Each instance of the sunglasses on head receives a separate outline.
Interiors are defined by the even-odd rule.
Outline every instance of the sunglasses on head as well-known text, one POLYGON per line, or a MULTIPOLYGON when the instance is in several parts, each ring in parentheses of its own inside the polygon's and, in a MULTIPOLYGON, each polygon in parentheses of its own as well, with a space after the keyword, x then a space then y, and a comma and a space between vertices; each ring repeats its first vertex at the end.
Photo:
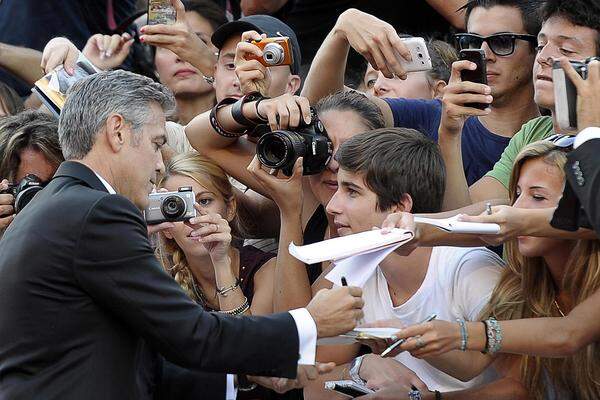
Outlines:
POLYGON ((572 135, 554 134, 543 140, 553 143, 555 146, 568 151, 572 150, 575 140, 576 136, 572 135))
POLYGON ((491 51, 498 56, 508 56, 514 53, 516 40, 523 40, 537 45, 537 38, 532 35, 526 34, 504 33, 500 33, 487 36, 482 36, 470 33, 460 33, 455 35, 458 44, 459 50, 472 49, 480 49, 485 41, 486 42, 491 51))

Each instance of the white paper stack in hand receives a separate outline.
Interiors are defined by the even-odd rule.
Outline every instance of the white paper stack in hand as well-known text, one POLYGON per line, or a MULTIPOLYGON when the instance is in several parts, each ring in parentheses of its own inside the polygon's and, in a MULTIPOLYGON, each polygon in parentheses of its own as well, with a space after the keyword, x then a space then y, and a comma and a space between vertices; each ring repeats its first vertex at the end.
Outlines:
POLYGON ((391 339, 394 334, 398 332, 399 328, 387 328, 383 327, 373 328, 362 328, 358 327, 353 330, 336 337, 326 338, 319 339, 317 343, 320 345, 327 345, 350 344, 363 340, 374 339, 391 339))
POLYGON ((381 230, 373 230, 326 240, 308 245, 304 246, 297 246, 290 242, 289 249, 290 254, 304 263, 311 264, 331 260, 339 260, 357 255, 364 254, 403 244, 411 240, 413 236, 412 232, 400 229, 393 229, 388 232, 383 234, 381 230))

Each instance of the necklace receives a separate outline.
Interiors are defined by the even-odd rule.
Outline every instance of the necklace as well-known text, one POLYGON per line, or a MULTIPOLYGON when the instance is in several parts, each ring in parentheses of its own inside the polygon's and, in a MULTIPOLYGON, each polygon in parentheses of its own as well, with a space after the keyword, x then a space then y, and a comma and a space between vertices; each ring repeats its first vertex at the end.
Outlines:
POLYGON ((556 299, 554 300, 554 304, 562 317, 565 317, 565 315, 561 309, 556 299))
MULTIPOLYGON (((192 278, 192 289, 194 293, 199 300, 205 308, 209 308, 213 310, 214 310, 209 303, 208 300, 202 291, 197 286, 195 278, 192 278)), ((215 289, 215 294, 214 298, 216 298, 216 291, 215 289)))

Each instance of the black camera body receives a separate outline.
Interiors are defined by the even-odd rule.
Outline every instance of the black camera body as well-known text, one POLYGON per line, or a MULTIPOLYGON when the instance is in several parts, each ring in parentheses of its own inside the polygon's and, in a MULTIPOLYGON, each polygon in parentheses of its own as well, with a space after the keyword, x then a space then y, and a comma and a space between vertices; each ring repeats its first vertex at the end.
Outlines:
POLYGON ((38 192, 42 190, 45 185, 35 174, 27 174, 18 184, 9 184, 9 187, 5 190, 0 192, 0 194, 11 194, 14 198, 14 206, 15 214, 19 213, 33 198, 38 192))
MULTIPOLYGON (((559 61, 553 62, 553 76, 556 116, 559 127, 565 130, 577 130, 577 91, 575 86, 565 73, 559 61)), ((600 57, 591 57, 582 62, 578 61, 570 61, 570 63, 578 74, 584 79, 587 79, 588 73, 588 65, 591 61, 596 60, 600 61, 600 57)))
POLYGON ((268 168, 280 170, 287 176, 292 175, 295 162, 299 157, 303 157, 303 175, 313 175, 322 172, 326 167, 331 159, 333 152, 333 146, 321 122, 312 110, 311 124, 303 124, 293 131, 287 130, 277 130, 268 132, 261 135, 257 143, 256 150, 257 156, 261 164, 268 168))

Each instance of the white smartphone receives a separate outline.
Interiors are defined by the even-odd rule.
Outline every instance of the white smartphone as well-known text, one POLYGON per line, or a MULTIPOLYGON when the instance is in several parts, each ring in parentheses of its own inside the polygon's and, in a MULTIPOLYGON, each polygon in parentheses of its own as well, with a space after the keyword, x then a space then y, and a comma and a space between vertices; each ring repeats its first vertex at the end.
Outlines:
POLYGON ((411 62, 404 60, 404 58, 400 57, 400 61, 406 72, 428 71, 432 69, 432 62, 424 38, 420 37, 410 37, 401 39, 410 52, 412 58, 411 62))
POLYGON ((339 381, 329 381, 325 382, 325 388, 331 390, 335 391, 349 398, 353 398, 362 396, 368 394, 375 392, 371 389, 370 389, 351 380, 343 380, 339 381))

